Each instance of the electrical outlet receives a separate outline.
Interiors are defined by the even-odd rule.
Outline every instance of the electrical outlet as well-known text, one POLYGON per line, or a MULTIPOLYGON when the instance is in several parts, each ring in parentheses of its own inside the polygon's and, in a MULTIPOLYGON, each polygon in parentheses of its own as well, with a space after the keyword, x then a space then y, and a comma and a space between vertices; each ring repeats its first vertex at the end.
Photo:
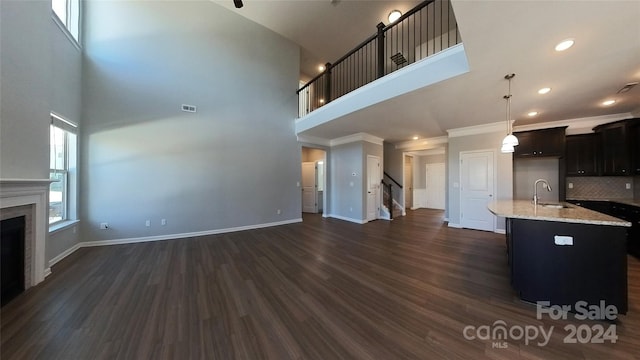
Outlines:
POLYGON ((100 223, 100 229, 108 229, 109 225, 108 227, 108 223, 104 222, 102 223, 100 223))
POLYGON ((629 189, 627 190, 631 189, 631 183, 626 183, 626 189, 629 189))
POLYGON ((573 183, 569 182, 571 183, 568 183, 568 187, 569 189, 573 189, 573 183))
POLYGON ((150 220, 146 220, 145 225, 146 227, 150 227, 151 225, 150 220))
POLYGON ((277 214, 280 215, 281 213, 281 209, 277 209, 277 214))
POLYGON ((162 226, 166 226, 167 224, 167 220, 165 219, 161 219, 161 224, 162 226))

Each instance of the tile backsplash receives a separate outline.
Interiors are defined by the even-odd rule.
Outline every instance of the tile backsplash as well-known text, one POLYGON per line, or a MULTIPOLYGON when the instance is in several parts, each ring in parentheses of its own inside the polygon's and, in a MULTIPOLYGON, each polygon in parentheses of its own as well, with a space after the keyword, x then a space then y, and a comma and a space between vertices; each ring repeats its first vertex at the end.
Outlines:
POLYGON ((567 177, 566 180, 567 185, 566 196, 569 199, 633 199, 638 191, 633 189, 637 189, 640 181, 636 178, 632 177, 567 177), (626 189, 628 183, 631 189, 626 189), (571 183, 573 187, 570 188, 571 183))

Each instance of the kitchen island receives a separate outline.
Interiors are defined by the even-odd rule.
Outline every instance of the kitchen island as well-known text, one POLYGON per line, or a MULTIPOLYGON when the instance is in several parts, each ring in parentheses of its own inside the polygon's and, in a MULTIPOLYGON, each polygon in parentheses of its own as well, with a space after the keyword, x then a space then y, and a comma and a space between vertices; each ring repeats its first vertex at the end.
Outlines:
POLYGON ((598 306, 603 301, 608 305, 616 306, 618 313, 627 313, 627 257, 626 253, 627 229, 631 226, 629 222, 575 205, 563 203, 559 204, 538 204, 535 208, 531 201, 523 200, 508 200, 489 202, 488 209, 495 215, 506 218, 507 250, 512 285, 522 299, 532 303, 547 302, 551 305, 568 305, 572 310, 578 301, 598 306))

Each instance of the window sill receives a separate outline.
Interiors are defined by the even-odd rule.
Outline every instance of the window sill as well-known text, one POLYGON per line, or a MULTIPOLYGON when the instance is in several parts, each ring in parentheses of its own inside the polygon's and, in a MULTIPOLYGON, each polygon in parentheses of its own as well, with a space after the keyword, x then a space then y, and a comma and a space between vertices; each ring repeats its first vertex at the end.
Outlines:
POLYGON ((53 234, 57 232, 65 230, 69 228, 78 223, 79 223, 79 220, 67 220, 55 224, 50 226, 49 227, 49 234, 53 234))

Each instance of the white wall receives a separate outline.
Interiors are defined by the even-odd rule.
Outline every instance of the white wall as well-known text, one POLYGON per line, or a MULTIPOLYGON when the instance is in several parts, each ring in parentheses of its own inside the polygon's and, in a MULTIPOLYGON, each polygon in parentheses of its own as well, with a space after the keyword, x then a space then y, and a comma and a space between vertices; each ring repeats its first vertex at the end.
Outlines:
MULTIPOLYGON (((512 155, 501 153, 499 147, 504 136, 504 132, 494 132, 485 134, 457 137, 450 137, 448 145, 448 161, 447 165, 448 173, 447 185, 448 189, 447 210, 447 215, 451 224, 460 224, 460 194, 459 187, 455 187, 453 183, 459 183, 460 179, 460 152, 467 151, 490 149, 496 149, 496 155, 495 164, 497 173, 496 182, 497 193, 496 196, 497 200, 501 200, 512 199, 513 186, 512 155)), ((497 227, 498 230, 505 230, 504 218, 498 218, 497 227)))
POLYGON ((84 240, 105 240, 224 230, 236 227, 291 221, 301 218, 300 188, 295 185, 300 179, 301 153, 293 130, 297 109, 297 89, 299 69, 299 47, 288 40, 212 2, 204 1, 88 1, 85 7, 85 22, 90 25, 85 35, 84 90, 83 173, 84 177, 82 213, 86 221, 82 229, 84 240), (181 104, 197 105, 197 113, 180 112, 181 104), (109 222, 109 230, 99 230, 99 222, 109 222), (151 227, 144 226, 146 219, 151 221, 151 227), (161 226, 161 219, 167 219, 167 225, 161 226))

